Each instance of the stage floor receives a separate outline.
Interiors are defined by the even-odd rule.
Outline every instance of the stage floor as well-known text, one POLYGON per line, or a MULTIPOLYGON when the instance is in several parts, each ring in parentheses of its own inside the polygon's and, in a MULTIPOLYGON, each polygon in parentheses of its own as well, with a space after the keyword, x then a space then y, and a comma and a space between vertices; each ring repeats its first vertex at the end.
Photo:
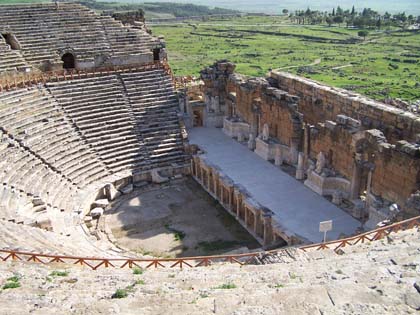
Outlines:
POLYGON ((273 211, 275 221, 279 223, 283 231, 294 234, 311 242, 317 243, 323 240, 323 234, 319 232, 319 222, 333 219, 333 230, 328 233, 328 240, 338 239, 341 234, 350 235, 362 224, 348 214, 289 175, 271 163, 261 158, 245 146, 225 135, 220 128, 194 128, 189 131, 189 140, 191 144, 195 144, 205 151, 204 155, 208 161, 220 168, 224 174, 231 178, 235 183, 244 187, 257 202, 273 211))

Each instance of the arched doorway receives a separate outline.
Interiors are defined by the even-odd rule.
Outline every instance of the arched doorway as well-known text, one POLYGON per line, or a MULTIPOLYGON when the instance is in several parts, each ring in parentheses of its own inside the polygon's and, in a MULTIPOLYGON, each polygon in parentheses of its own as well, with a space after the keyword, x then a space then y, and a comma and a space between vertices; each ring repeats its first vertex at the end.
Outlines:
POLYGON ((73 54, 69 53, 65 53, 62 57, 63 64, 63 68, 66 69, 74 69, 75 67, 75 58, 73 54))
POLYGON ((155 48, 157 49, 153 49, 153 53, 154 61, 159 61, 160 59, 160 53, 161 49, 159 48, 155 48))

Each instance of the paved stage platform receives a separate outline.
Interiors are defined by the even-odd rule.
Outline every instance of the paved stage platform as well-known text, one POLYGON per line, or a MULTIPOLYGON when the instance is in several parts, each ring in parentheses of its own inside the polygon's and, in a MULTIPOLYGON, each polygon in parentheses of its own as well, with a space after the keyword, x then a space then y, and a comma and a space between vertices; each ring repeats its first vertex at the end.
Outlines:
POLYGON ((362 224, 348 214, 308 188, 279 168, 261 158, 245 146, 225 135, 220 128, 194 128, 189 131, 189 140, 191 144, 195 144, 205 151, 204 157, 218 167, 237 184, 243 186, 251 194, 252 198, 275 213, 274 218, 284 229, 310 241, 316 243, 322 241, 323 235, 319 231, 319 221, 333 220, 333 230, 328 233, 328 240, 337 239, 342 234, 351 235, 362 224))

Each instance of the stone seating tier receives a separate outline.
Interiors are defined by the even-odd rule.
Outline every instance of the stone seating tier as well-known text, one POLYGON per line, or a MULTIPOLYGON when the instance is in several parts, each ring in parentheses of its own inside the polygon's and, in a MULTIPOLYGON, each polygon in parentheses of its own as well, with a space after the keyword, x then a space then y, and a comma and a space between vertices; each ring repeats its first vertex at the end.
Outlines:
MULTIPOLYGON (((61 63, 59 52, 70 47, 79 62, 93 62, 96 56, 120 56, 146 54, 150 54, 152 49, 160 45, 159 39, 153 37, 145 31, 124 26, 110 17, 100 16, 88 9, 78 4, 62 3, 57 11, 54 4, 30 5, 0 6, 0 31, 14 34, 19 42, 20 46, 19 52, 24 58, 10 57, 13 62, 7 69, 29 64, 38 65, 46 61, 61 63)), ((0 72, 3 71, 2 62, 0 62, 0 72)), ((0 47, 0 51, 3 61, 3 54, 0 47)))
POLYGON ((76 255, 80 253, 87 256, 100 256, 102 255, 113 256, 112 252, 103 248, 96 246, 86 237, 82 231, 74 229, 72 235, 61 235, 57 233, 47 231, 25 225, 21 225, 5 221, 1 221, 0 228, 0 248, 5 249, 9 248, 18 249, 22 251, 35 252, 41 251, 47 254, 58 255, 72 255, 70 254, 76 255))
MULTIPOLYGON (((2 137, 0 144, 0 179, 3 189, 0 193, 0 219, 11 220, 18 223, 33 224, 44 215, 50 217, 52 213, 72 213, 86 208, 86 203, 107 183, 154 169, 185 165, 189 162, 184 150, 184 145, 178 118, 178 102, 174 94, 171 78, 165 71, 152 68, 148 70, 134 70, 126 72, 97 73, 88 77, 61 80, 7 91, 0 92, 0 122, 2 137)), ((56 219, 52 219, 51 225, 55 225, 56 219)), ((63 231, 65 224, 58 231, 63 231)))
MULTIPOLYGON (((8 99, 5 96, 4 101, 0 107, 0 118, 3 121, 2 126, 17 139, 21 140, 25 146, 30 147, 33 152, 42 157, 59 172, 67 176, 78 185, 82 186, 89 182, 87 170, 96 176, 90 182, 109 175, 104 166, 94 155, 89 147, 81 142, 80 136, 63 113, 54 99, 49 95, 47 90, 40 88, 32 89, 22 90, 20 94, 13 94, 15 98, 8 99), (88 164, 90 169, 85 169, 88 164), (63 160, 68 163, 62 163, 63 160)), ((7 91, 4 95, 11 93, 7 91)))

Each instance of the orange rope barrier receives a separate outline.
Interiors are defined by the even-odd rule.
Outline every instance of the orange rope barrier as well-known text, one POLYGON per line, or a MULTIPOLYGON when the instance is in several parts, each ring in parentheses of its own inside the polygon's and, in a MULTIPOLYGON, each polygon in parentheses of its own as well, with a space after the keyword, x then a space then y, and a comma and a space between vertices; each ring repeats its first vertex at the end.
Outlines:
MULTIPOLYGON (((93 270, 97 270, 99 267, 130 268, 137 267, 152 268, 173 268, 177 267, 182 268, 186 267, 191 268, 211 265, 218 262, 225 262, 242 265, 250 262, 253 258, 263 254, 274 254, 283 251, 283 249, 264 252, 259 252, 231 255, 204 256, 166 259, 155 258, 147 259, 125 258, 108 258, 82 257, 59 255, 43 254, 11 250, 0 250, 0 261, 6 261, 10 260, 19 261, 26 261, 45 264, 56 263, 78 264, 82 266, 87 266, 93 270)), ((367 241, 375 241, 398 231, 411 229, 420 226, 420 216, 380 228, 355 236, 330 242, 307 245, 297 248, 304 251, 331 249, 335 251, 346 246, 351 246, 367 241)))

